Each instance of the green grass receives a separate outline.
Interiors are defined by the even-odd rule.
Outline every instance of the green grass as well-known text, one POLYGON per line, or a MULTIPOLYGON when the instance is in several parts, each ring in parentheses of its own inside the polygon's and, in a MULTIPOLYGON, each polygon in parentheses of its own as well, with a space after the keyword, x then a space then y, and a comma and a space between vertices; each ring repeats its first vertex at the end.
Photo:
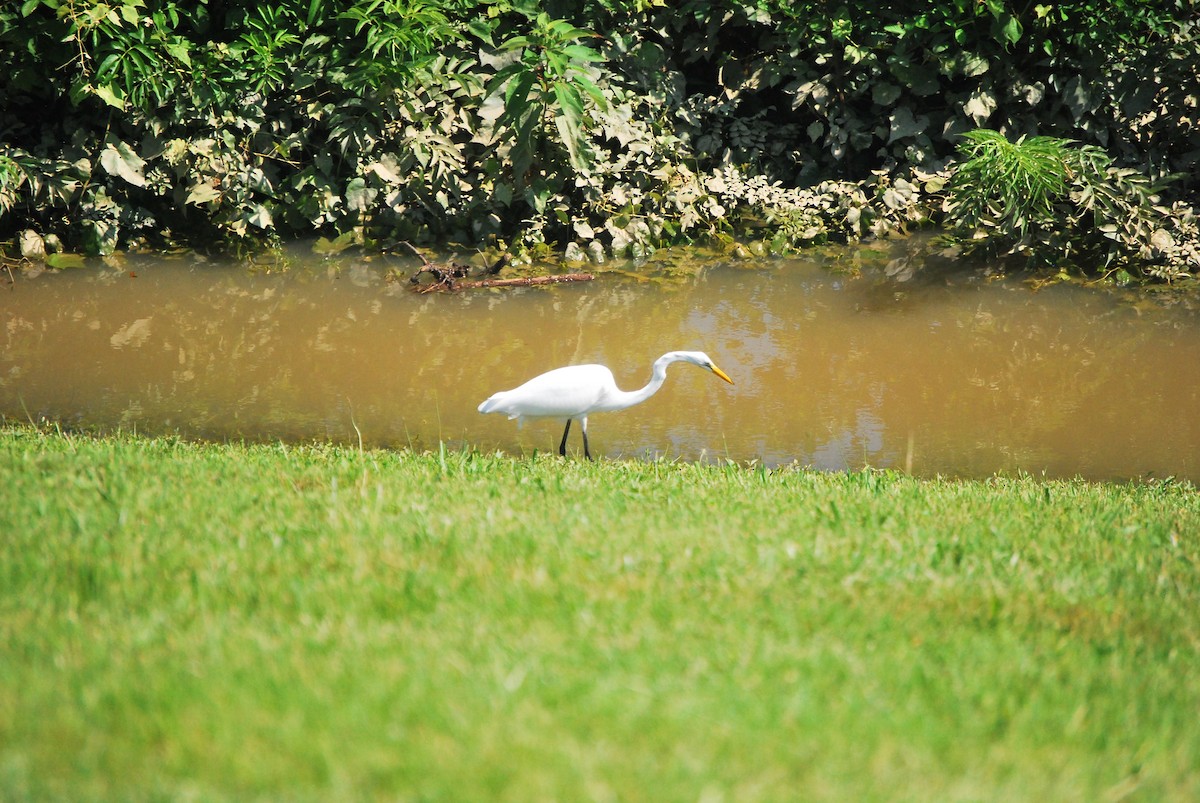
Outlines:
POLYGON ((666 463, 581 462, 460 453, 420 454, 325 447, 206 445, 128 437, 97 439, 15 427, 0 435, 0 800, 752 801, 757 800, 1200 800, 1200 498, 1192 488, 1168 483, 1122 486, 1014 478, 982 482, 922 481, 891 473, 829 474, 666 463))

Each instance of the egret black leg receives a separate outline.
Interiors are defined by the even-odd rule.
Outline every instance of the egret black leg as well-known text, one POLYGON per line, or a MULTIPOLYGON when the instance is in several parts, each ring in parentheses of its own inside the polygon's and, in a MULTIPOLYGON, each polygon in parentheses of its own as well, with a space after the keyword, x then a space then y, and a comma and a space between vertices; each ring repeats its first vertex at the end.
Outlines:
MULTIPOLYGON (((560 446, 559 453, 561 457, 566 457, 566 450, 567 438, 571 424, 571 419, 567 419, 566 424, 560 446)), ((586 443, 586 433, 585 435, 585 445, 586 443)))
POLYGON ((581 419, 581 427, 584 449, 584 453, 587 460, 592 461, 593 459, 590 453, 587 434, 587 419, 585 417, 581 419))

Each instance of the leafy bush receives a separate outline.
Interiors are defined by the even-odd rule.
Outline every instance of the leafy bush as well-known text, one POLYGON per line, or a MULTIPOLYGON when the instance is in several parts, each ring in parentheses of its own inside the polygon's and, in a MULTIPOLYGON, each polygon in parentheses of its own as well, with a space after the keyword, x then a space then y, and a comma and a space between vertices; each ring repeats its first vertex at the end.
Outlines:
MULTIPOLYGON (((965 1, 911 3, 901 11, 858 0, 838 4, 693 0, 668 5, 657 0, 283 0, 277 3, 184 3, 177 0, 29 0, 0 5, 0 44, 13 62, 0 76, 0 238, 28 230, 60 236, 67 248, 102 254, 121 247, 178 242, 242 249, 272 238, 324 234, 381 246, 398 239, 492 243, 521 255, 556 247, 597 259, 698 239, 752 240, 773 251, 899 230, 935 219, 959 134, 986 124, 1013 137, 1068 136, 1158 180, 1172 171, 1186 174, 1170 188, 1179 200, 1191 197, 1200 141, 1194 54, 1200 46, 1194 18, 1177 2, 1070 0, 1051 6, 965 1)), ((1193 239, 1181 206, 1150 239, 1184 250, 1193 239)), ((1135 174, 1115 174, 1105 167, 1109 189, 1143 198, 1135 174)), ((1145 230, 1145 220, 1109 212, 1099 224, 1145 230)), ((1150 248, 1165 276, 1189 263, 1150 248)))
POLYGON ((515 58, 496 73, 489 82, 489 95, 503 94, 503 109, 495 125, 496 136, 508 143, 514 177, 519 184, 523 183, 535 160, 552 163, 558 161, 545 150, 552 142, 565 148, 571 167, 584 171, 591 165, 593 154, 584 130, 586 121, 585 97, 602 110, 606 105, 605 97, 593 81, 591 64, 604 60, 600 54, 579 41, 596 36, 592 32, 578 28, 563 20, 551 19, 545 12, 517 9, 530 20, 530 30, 502 41, 496 49, 499 54, 513 54, 515 58), (557 139, 547 134, 551 121, 557 131, 557 139))
POLYGON ((1143 266, 1153 276, 1172 280, 1200 269, 1200 256, 1194 212, 1181 205, 1166 207, 1160 204, 1159 188, 1137 170, 1115 168, 1112 159, 1099 148, 1050 137, 1021 138, 1013 143, 996 131, 978 130, 965 134, 960 150, 965 160, 956 170, 950 183, 945 208, 958 240, 967 250, 1023 256, 1036 265, 1074 264, 1090 272, 1117 267, 1143 266))
POLYGON ((380 140, 393 119, 395 99, 457 33, 441 10, 419 0, 289 0, 264 6, 234 3, 215 5, 135 0, 28 0, 21 7, 0 10, 0 46, 18 55, 14 69, 0 79, 0 126, 9 147, 51 166, 69 162, 84 178, 70 191, 39 197, 29 190, 52 185, 62 170, 38 170, 33 162, 0 188, 0 211, 44 229, 62 228, 76 246, 98 253, 164 234, 230 242, 276 230, 289 234, 329 224, 349 228, 361 222, 362 195, 354 196, 360 158, 380 140), (321 193, 337 196, 337 203, 301 203, 321 193))
MULTIPOLYGON (((1181 102, 1196 89, 1194 59, 1181 49, 1200 47, 1194 14, 1181 2, 1069 0, 1051 5, 968 0, 891 5, 855 0, 836 4, 774 0, 754 4, 717 0, 691 0, 657 18, 673 35, 681 63, 690 65, 688 95, 707 95, 719 101, 717 112, 701 122, 696 136, 733 125, 722 118, 747 119, 765 113, 776 130, 803 132, 774 162, 776 169, 797 171, 806 177, 838 172, 851 178, 896 163, 938 169, 953 157, 957 134, 983 126, 1022 135, 1050 134, 1085 139, 1159 174, 1194 166, 1200 139, 1194 102, 1181 102), (1171 111, 1192 121, 1181 126, 1163 125, 1162 112, 1171 111)), ((715 157, 739 161, 748 156, 733 136, 725 136, 709 152, 715 157)))

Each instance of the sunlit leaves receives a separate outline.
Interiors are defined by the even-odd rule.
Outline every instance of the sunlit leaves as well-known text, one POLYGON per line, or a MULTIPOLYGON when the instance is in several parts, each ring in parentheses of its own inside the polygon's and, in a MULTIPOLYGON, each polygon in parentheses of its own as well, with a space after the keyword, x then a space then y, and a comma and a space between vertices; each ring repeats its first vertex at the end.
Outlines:
POLYGON ((50 208, 66 206, 74 199, 90 168, 90 164, 86 159, 73 163, 64 160, 39 158, 19 149, 10 149, 7 154, 0 154, 0 213, 6 213, 23 202, 31 202, 50 208))
POLYGON ((221 195, 221 190, 210 181, 201 179, 194 182, 188 189, 185 199, 185 203, 193 205, 206 205, 214 202, 220 199, 221 195))
POLYGON ((558 112, 555 116, 555 121, 562 142, 567 149, 572 166, 580 170, 589 166, 591 159, 587 152, 584 128, 584 105, 578 90, 573 86, 560 82, 554 84, 553 88, 558 104, 558 112))
POLYGON ((1196 269, 1194 248, 1180 246, 1172 232, 1194 230, 1194 215, 1188 210, 1162 208, 1157 202, 1158 188, 1139 171, 1115 168, 1112 158, 1099 148, 1050 137, 1021 138, 1014 142, 995 131, 978 130, 966 133, 960 151, 964 159, 952 177, 946 208, 960 244, 967 249, 1028 256, 1037 265, 1059 266, 1072 263, 1088 271, 1149 260, 1148 271, 1170 278, 1196 269))
POLYGON ((565 150, 569 165, 576 170, 586 170, 594 157, 588 141, 588 102, 603 109, 607 101, 589 74, 592 64, 604 61, 601 53, 579 42, 596 36, 563 20, 550 18, 546 13, 522 10, 529 22, 530 30, 507 38, 496 46, 498 53, 515 53, 516 59, 500 69, 487 86, 489 95, 503 95, 505 109, 496 121, 496 133, 509 144, 514 177, 522 183, 538 158, 551 163, 557 160, 550 146, 552 141, 565 150))
POLYGON ((988 130, 978 130, 966 133, 960 149, 966 160, 959 166, 951 186, 951 215, 958 225, 972 229, 984 226, 997 229, 1020 242, 1026 239, 1031 225, 1041 226, 1051 222, 1055 205, 1066 193, 1071 156, 1068 141, 1045 137, 1039 137, 1011 142, 1000 133, 988 130))
POLYGON ((146 163, 128 144, 118 141, 109 141, 102 152, 100 161, 101 165, 109 175, 116 176, 135 187, 145 187, 146 181, 143 172, 146 163))
POLYGON ((410 79, 417 67, 435 55, 439 47, 460 36, 440 7, 420 0, 357 0, 339 18, 352 24, 354 37, 362 42, 366 58, 355 59, 347 71, 348 85, 357 90, 381 85, 402 86, 410 79))
POLYGON ((145 111, 162 103, 182 83, 191 64, 190 42, 178 32, 179 16, 174 4, 151 12, 142 0, 102 0, 91 4, 59 3, 42 3, 56 9, 58 17, 70 23, 72 31, 66 39, 81 44, 75 56, 79 71, 72 87, 72 98, 77 104, 89 96, 95 96, 111 107, 123 110, 128 104, 145 111))
POLYGON ((110 85, 101 85, 93 87, 86 87, 86 89, 100 99, 107 105, 121 111, 125 110, 126 106, 125 97, 124 93, 110 85))
POLYGON ((86 266, 86 262, 83 256, 76 254, 54 253, 47 254, 44 261, 47 267, 53 269, 65 269, 82 268, 86 266))
POLYGON ((377 189, 367 186, 365 179, 361 177, 356 177, 349 182, 345 193, 346 205, 349 210, 362 214, 371 209, 379 193, 377 189))
POLYGON ((85 253, 94 256, 105 256, 114 253, 118 244, 119 228, 116 222, 108 219, 98 218, 83 221, 83 237, 82 246, 85 253))
POLYGON ((971 93, 962 108, 963 113, 977 125, 983 125, 996 110, 998 106, 996 96, 991 92, 981 88, 971 93))
POLYGON ((273 227, 273 218, 271 212, 265 205, 259 204, 251 208, 248 212, 245 217, 246 222, 262 230, 266 230, 273 227))

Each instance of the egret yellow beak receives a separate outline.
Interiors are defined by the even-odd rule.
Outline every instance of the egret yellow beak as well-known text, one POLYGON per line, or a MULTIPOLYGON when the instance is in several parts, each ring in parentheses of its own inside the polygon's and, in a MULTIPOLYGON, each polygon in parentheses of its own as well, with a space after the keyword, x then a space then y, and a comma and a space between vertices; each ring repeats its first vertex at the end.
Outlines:
POLYGON ((733 380, 724 372, 721 369, 714 365, 712 365, 711 368, 712 372, 717 376, 730 384, 734 384, 733 380))

